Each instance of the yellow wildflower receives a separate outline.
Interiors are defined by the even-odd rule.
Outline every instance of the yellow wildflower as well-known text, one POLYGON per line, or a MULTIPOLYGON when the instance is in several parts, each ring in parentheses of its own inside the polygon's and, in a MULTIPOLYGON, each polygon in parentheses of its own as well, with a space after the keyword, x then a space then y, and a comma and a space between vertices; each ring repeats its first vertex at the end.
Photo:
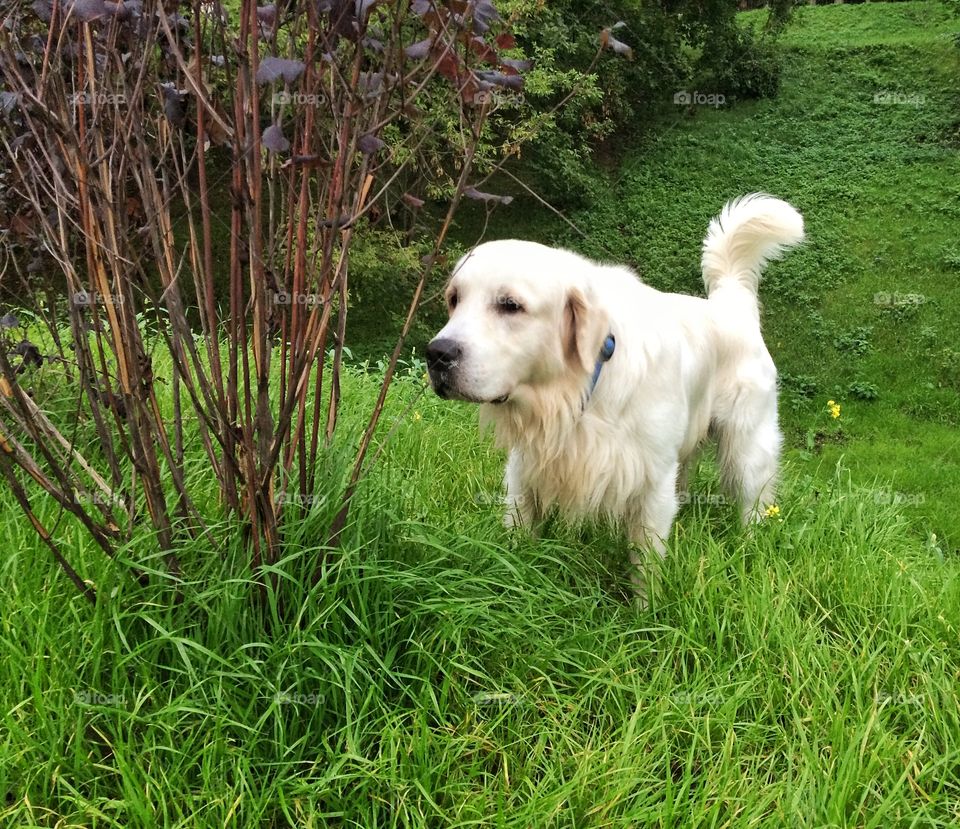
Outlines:
POLYGON ((422 419, 421 413, 417 411, 416 410, 413 414, 413 419, 416 423, 417 422, 421 421, 422 419))
POLYGON ((840 418, 841 414, 841 409, 840 405, 833 400, 828 400, 827 406, 832 418, 836 419, 840 418))
POLYGON ((765 513, 768 518, 776 517, 780 515, 780 510, 779 506, 775 504, 770 504, 766 509, 765 513))

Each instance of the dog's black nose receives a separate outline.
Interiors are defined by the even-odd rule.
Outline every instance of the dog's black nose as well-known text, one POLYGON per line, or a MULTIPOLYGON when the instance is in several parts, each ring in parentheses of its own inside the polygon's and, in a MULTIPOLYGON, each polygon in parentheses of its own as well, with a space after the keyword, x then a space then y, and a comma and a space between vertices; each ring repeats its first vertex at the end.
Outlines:
POLYGON ((426 350, 426 355, 428 366, 432 371, 442 371, 450 368, 462 357, 462 349, 459 343, 453 339, 443 338, 438 338, 429 343, 426 350))

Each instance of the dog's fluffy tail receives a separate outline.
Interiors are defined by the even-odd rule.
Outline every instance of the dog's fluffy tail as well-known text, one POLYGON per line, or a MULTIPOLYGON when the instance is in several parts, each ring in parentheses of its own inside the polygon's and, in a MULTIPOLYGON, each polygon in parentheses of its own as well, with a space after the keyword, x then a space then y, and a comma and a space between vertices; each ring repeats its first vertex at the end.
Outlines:
POLYGON ((703 244, 702 263, 703 279, 708 296, 721 285, 732 280, 756 294, 761 273, 767 262, 780 256, 787 249, 801 242, 804 237, 803 219, 800 213, 787 202, 765 194, 751 194, 728 202, 717 217, 711 221, 703 244))

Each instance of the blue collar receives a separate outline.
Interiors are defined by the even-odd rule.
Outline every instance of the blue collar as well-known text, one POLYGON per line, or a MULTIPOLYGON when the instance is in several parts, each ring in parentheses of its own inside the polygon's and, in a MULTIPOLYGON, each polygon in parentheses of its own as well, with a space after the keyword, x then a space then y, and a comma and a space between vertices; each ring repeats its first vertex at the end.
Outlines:
POLYGON ((613 355, 616 345, 616 339, 611 332, 605 339, 594 368, 590 387, 587 396, 587 400, 591 396, 599 380, 602 368, 605 363, 610 360, 613 355))

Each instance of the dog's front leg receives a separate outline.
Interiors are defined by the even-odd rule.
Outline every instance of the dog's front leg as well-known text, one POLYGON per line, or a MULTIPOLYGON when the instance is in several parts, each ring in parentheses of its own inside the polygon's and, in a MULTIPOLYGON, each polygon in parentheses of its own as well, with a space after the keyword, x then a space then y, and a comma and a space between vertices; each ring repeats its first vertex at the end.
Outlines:
POLYGON ((637 530, 630 529, 629 533, 630 547, 629 551, 630 569, 630 577, 637 606, 641 609, 646 609, 649 605, 649 596, 654 590, 658 580, 659 566, 666 555, 666 544, 661 538, 651 535, 644 527, 637 530))
POLYGON ((510 453, 506 467, 504 481, 506 492, 504 500, 505 511, 504 516, 504 525, 508 528, 522 528, 535 536, 541 517, 535 495, 531 489, 522 483, 521 466, 522 460, 518 450, 514 449, 510 453))
POLYGON ((630 544, 630 575, 637 604, 642 608, 648 607, 650 594, 654 591, 659 576, 660 566, 667 553, 667 542, 678 507, 676 487, 678 469, 675 465, 668 475, 643 493, 627 517, 627 531, 630 544))

